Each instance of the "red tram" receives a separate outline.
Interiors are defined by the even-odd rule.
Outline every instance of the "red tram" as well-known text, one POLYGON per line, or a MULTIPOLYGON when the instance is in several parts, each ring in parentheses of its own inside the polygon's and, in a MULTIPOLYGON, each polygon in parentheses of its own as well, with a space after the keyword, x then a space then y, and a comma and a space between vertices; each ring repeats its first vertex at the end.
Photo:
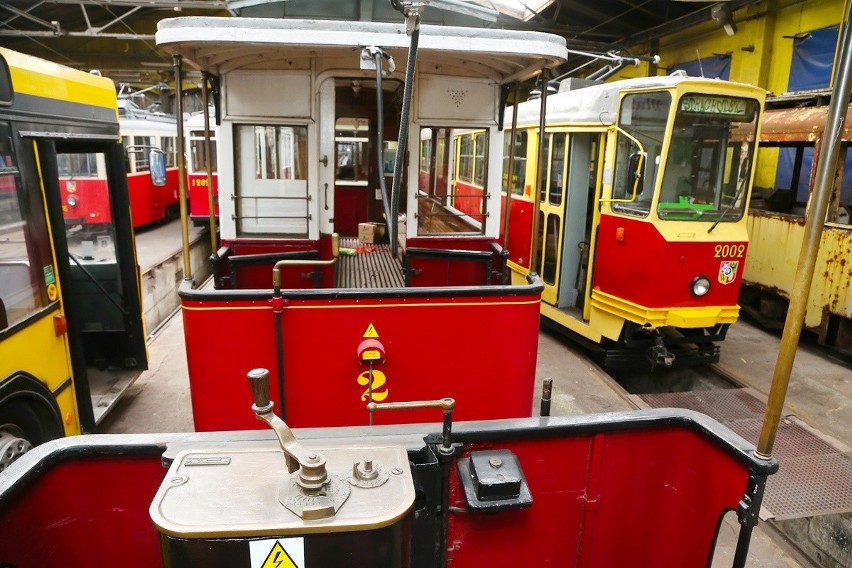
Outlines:
POLYGON ((214 215, 218 218, 218 184, 216 138, 216 128, 213 122, 214 117, 207 117, 212 129, 208 137, 205 130, 204 111, 194 114, 184 122, 184 134, 188 144, 187 176, 188 186, 189 216, 193 224, 199 226, 208 226, 210 216, 209 197, 208 164, 212 174, 212 186, 214 201, 214 215))
POLYGON ((451 396, 458 400, 460 420, 531 416, 541 287, 536 277, 509 285, 505 268, 506 253, 498 244, 500 133, 500 84, 534 76, 544 64, 559 64, 566 55, 564 40, 548 34, 482 29, 469 38, 464 29, 423 25, 416 56, 408 57, 409 39, 393 24, 351 21, 344 30, 338 22, 239 18, 177 18, 160 22, 156 40, 162 49, 182 57, 203 72, 216 73, 221 92, 217 138, 221 248, 213 254, 214 290, 185 282, 180 290, 195 428, 200 431, 256 427, 252 417, 236 411, 243 386, 231 382, 251 365, 274 370, 273 395, 287 420, 295 426, 344 425, 422 420, 422 410, 369 416, 363 404, 451 396), (477 172, 480 196, 459 207, 463 191, 455 176, 473 158, 490 166, 477 172), (419 182, 418 162, 448 185, 441 196, 419 182), (480 131, 474 156, 465 147, 452 150, 456 133, 480 131), (427 136, 435 140, 434 152, 418 157, 420 140, 427 136), (408 63, 418 71, 407 86, 401 68, 408 63), (377 224, 387 228, 388 242, 380 242, 377 224), (323 412, 308 410, 321 399, 323 412), (287 99, 267 95, 287 91, 287 99))
MULTIPOLYGON (((177 218, 179 214, 178 171, 175 160, 175 147, 177 134, 176 121, 172 116, 144 111, 137 108, 130 100, 119 100, 119 120, 122 139, 126 154, 127 184, 131 207, 133 227, 138 227, 177 218), (150 154, 152 150, 164 152, 165 158, 165 180, 156 183, 150 171, 150 154)), ((107 193, 105 164, 94 153, 61 157, 59 165, 64 217, 69 225, 80 225, 83 229, 94 230, 110 225, 112 221, 107 193)))

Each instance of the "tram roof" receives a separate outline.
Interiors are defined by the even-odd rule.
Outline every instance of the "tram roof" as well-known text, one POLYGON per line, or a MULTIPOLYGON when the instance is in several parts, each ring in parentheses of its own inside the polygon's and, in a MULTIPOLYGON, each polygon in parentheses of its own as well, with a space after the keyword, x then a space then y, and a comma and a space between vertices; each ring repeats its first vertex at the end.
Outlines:
MULTIPOLYGON (((411 39, 405 34, 405 25, 375 22, 254 18, 182 17, 159 21, 156 37, 158 46, 174 54, 179 54, 194 67, 216 74, 242 68, 259 69, 288 68, 288 58, 330 56, 369 46, 378 46, 391 52, 401 70, 411 39)), ((422 25, 418 45, 418 60, 421 70, 427 65, 447 75, 486 78, 504 82, 528 78, 543 68, 558 65, 568 57, 564 38, 548 33, 524 31, 422 25)))
MULTIPOLYGON (((570 89, 571 81, 564 81, 560 86, 560 92, 547 96, 547 116, 550 123, 568 122, 582 124, 605 125, 612 124, 617 116, 620 92, 626 89, 641 89, 669 88, 684 84, 707 87, 723 85, 741 90, 744 95, 748 93, 761 100, 766 91, 755 86, 742 83, 724 82, 720 80, 680 75, 659 76, 628 79, 570 89)), ((539 99, 518 104, 518 125, 539 124, 540 103, 539 99)), ((504 120, 505 125, 511 125, 513 107, 508 107, 504 120)))

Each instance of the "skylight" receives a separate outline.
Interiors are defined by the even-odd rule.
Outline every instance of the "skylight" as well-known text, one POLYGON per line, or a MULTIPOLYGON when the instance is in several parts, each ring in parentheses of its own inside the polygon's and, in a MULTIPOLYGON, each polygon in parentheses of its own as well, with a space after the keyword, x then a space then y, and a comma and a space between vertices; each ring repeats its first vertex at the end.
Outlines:
POLYGON ((478 4, 492 8, 503 14, 525 21, 532 19, 540 11, 554 2, 556 0, 473 0, 478 4))

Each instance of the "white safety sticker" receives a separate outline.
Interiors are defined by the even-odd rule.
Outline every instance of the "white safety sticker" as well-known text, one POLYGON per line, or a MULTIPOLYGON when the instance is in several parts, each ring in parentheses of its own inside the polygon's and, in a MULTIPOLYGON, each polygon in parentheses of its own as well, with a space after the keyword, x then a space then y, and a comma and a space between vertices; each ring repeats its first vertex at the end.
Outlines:
POLYGON ((250 541, 250 568, 305 568, 304 537, 269 539, 250 541))

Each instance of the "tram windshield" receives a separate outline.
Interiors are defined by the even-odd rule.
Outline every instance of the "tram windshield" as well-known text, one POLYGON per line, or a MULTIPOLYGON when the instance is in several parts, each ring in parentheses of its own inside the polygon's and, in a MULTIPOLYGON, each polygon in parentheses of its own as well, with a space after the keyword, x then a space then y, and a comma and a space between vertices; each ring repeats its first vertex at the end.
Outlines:
POLYGON ((689 93, 680 98, 669 142, 657 211, 661 220, 712 221, 733 222, 741 218, 744 213, 755 148, 755 140, 759 103, 753 99, 689 93))

